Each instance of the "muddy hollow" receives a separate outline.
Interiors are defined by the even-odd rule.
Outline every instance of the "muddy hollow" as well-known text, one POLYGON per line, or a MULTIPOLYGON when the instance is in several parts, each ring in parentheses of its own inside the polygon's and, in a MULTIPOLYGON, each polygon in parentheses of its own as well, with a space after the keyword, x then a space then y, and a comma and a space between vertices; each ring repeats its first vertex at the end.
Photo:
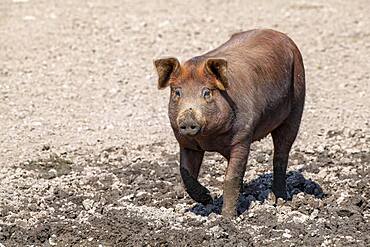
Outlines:
POLYGON ((235 1, 197 2, 97 1, 4 0, 0 5, 0 246, 276 246, 370 246, 370 75, 370 4, 366 1, 235 1), (222 187, 227 161, 217 153, 206 153, 200 173, 200 182, 210 189, 215 203, 206 207, 193 201, 183 189, 179 171, 179 150, 167 117, 168 90, 158 91, 153 59, 173 54, 183 61, 219 46, 234 33, 253 28, 273 28, 288 34, 299 46, 304 60, 306 72, 307 97, 299 134, 291 152, 287 176, 288 201, 275 204, 268 196, 271 191, 273 144, 270 136, 252 144, 243 189, 238 206, 239 217, 232 221, 222 219, 222 187))

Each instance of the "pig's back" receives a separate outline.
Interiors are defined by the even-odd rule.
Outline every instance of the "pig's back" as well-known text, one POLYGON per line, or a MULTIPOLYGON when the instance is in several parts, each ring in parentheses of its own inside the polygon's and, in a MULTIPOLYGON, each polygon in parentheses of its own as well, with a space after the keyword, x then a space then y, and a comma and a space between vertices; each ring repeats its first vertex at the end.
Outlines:
POLYGON ((248 76, 254 79, 258 78, 259 80, 278 81, 285 78, 280 78, 287 74, 287 69, 289 73, 293 62, 294 50, 297 49, 293 41, 283 33, 269 29, 255 29, 248 31, 234 34, 226 43, 204 55, 206 58, 211 57, 220 57, 225 58, 228 62, 228 67, 231 74, 236 79, 240 76, 248 76))
POLYGON ((270 29, 255 29, 247 31, 233 34, 229 40, 217 48, 203 55, 206 57, 215 57, 220 56, 233 59, 233 58, 238 57, 242 54, 252 56, 268 56, 271 51, 283 46, 291 45, 293 42, 288 36, 280 32, 270 29))
MULTIPOLYGON (((244 95, 249 97, 247 98, 260 97, 270 94, 271 91, 275 91, 277 95, 286 95, 291 87, 292 79, 292 70, 294 59, 294 49, 297 49, 292 40, 284 34, 270 29, 257 29, 235 34, 225 43, 214 50, 203 55, 204 58, 216 57, 225 58, 228 63, 228 76, 230 88, 228 89, 231 95, 244 95)), ((268 100, 274 100, 270 98, 268 100)))

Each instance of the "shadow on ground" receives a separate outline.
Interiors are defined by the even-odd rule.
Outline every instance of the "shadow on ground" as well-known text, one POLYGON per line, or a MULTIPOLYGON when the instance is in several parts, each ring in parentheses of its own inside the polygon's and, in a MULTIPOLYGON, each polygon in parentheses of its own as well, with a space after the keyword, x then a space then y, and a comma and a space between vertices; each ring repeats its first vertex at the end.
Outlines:
MULTIPOLYGON (((243 190, 240 196, 238 204, 238 215, 242 214, 249 209, 250 206, 253 201, 263 202, 267 200, 270 192, 271 192, 272 178, 272 173, 267 173, 259 176, 255 179, 249 182, 243 184, 243 190)), ((310 179, 306 179, 302 174, 302 170, 295 171, 291 171, 287 173, 287 186, 288 200, 292 200, 295 195, 302 192, 306 194, 313 195, 317 198, 323 198, 325 195, 320 185, 310 179)), ((203 206, 200 202, 193 207, 188 210, 198 215, 207 216, 212 213, 221 214, 221 212, 223 201, 223 196, 218 196, 220 197, 215 198, 212 205, 203 206)))

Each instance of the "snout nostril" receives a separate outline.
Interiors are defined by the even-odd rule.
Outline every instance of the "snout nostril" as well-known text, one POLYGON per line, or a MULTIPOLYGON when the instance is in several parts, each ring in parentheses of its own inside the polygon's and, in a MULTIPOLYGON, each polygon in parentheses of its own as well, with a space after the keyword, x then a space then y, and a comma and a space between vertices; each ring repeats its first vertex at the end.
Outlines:
POLYGON ((185 130, 186 128, 186 126, 180 126, 181 129, 185 130))
POLYGON ((194 130, 196 127, 197 126, 192 125, 191 128, 192 129, 194 130))

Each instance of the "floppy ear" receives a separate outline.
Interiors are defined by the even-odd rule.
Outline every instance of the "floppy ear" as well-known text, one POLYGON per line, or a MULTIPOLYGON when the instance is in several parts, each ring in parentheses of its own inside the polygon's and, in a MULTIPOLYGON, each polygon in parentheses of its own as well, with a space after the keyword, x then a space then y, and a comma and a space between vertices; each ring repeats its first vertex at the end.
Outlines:
POLYGON ((162 89, 166 88, 169 84, 169 81, 172 74, 176 74, 178 73, 180 68, 180 64, 178 60, 176 58, 170 57, 171 58, 166 58, 155 60, 154 63, 155 66, 158 74, 158 89, 162 89))
POLYGON ((227 62, 225 59, 221 58, 211 58, 207 59, 205 67, 207 72, 211 75, 216 77, 216 85, 219 89, 224 91, 229 86, 227 76, 227 62))

